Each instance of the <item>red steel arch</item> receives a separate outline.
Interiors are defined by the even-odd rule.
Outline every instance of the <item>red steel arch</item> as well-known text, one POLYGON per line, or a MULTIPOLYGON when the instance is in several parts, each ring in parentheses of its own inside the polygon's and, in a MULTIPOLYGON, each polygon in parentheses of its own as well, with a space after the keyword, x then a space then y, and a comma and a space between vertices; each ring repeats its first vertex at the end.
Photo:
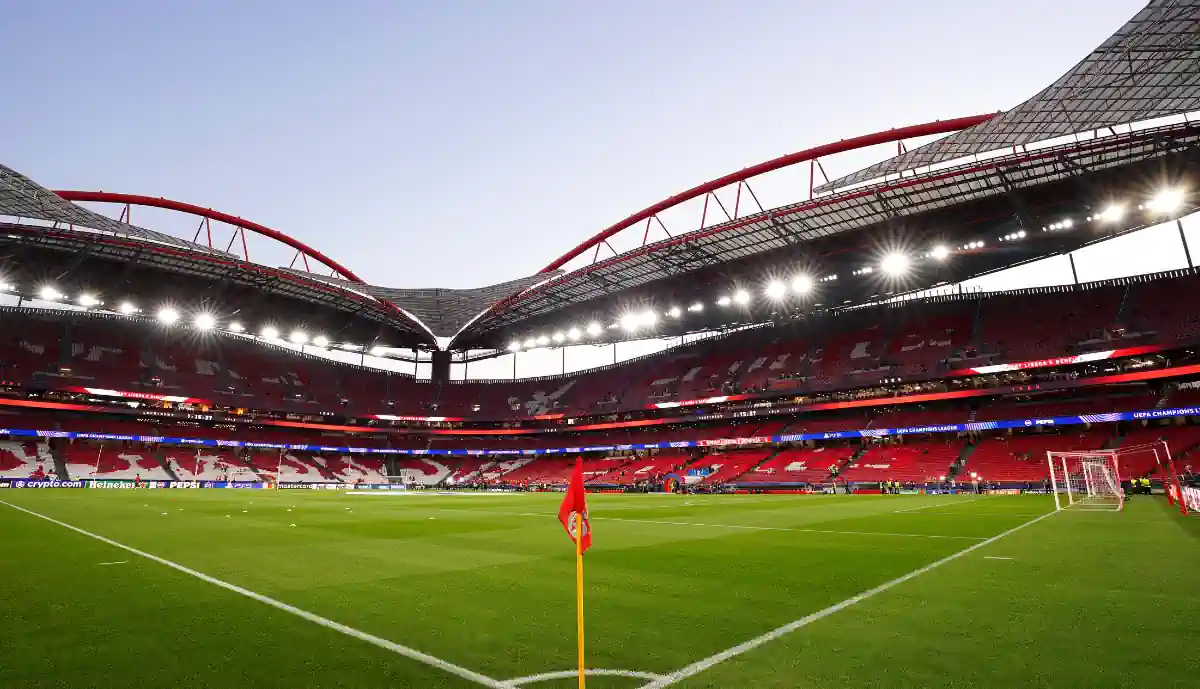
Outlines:
POLYGON ((161 208, 190 214, 220 222, 270 238, 297 250, 302 255, 313 258, 351 282, 365 284, 363 280, 346 267, 312 247, 283 233, 268 227, 225 213, 183 202, 156 197, 96 191, 62 190, 53 192, 64 199, 74 202, 98 202, 161 208))
POLYGON ((757 176, 799 163, 811 161, 826 156, 907 139, 954 132, 982 123, 995 117, 997 113, 991 113, 936 121, 877 132, 814 147, 766 161, 702 184, 663 200, 603 230, 564 254, 542 269, 543 273, 556 270, 588 250, 597 246, 613 236, 670 208, 721 189, 729 185, 746 181, 757 176))

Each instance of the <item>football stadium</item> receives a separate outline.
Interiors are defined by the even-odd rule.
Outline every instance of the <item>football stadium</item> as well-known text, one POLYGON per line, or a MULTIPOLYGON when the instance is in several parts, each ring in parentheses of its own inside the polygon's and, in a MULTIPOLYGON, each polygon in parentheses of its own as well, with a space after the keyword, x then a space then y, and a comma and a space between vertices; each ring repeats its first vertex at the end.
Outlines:
POLYGON ((692 186, 579 241, 548 248, 542 271, 473 289, 372 285, 338 260, 337 242, 322 248, 199 200, 61 187, 0 166, 0 686, 669 687, 1200 687, 1200 224, 1200 0, 1152 0, 1041 91, 1005 109, 864 133, 743 167, 718 179, 666 181, 692 186), (1152 229, 1172 239, 1180 268, 1102 280, 1080 279, 1076 253, 1152 229), (983 290, 981 280, 1053 259, 1070 271, 1062 284, 983 290), (763 180, 787 170, 808 180, 783 205, 765 202, 763 180), (847 176, 825 174, 846 154, 876 160, 847 176))

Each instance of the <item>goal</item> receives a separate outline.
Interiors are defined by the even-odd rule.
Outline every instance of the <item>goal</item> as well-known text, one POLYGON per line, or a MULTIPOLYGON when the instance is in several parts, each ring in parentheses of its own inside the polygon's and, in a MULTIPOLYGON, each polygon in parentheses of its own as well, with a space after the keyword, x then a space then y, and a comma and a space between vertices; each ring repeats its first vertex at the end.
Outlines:
POLYGON ((1184 515, 1195 509, 1188 502, 1166 442, 1160 441, 1110 450, 1073 451, 1069 452, 1053 451, 1047 452, 1052 490, 1058 511, 1068 507, 1096 510, 1121 510, 1126 498, 1121 479, 1151 478, 1161 484, 1169 503, 1177 506, 1184 515))
POLYGON ((1119 452, 1099 450, 1070 452, 1058 451, 1047 451, 1052 490, 1057 510, 1070 507, 1093 510, 1121 510, 1124 505, 1125 495, 1120 482, 1119 452))

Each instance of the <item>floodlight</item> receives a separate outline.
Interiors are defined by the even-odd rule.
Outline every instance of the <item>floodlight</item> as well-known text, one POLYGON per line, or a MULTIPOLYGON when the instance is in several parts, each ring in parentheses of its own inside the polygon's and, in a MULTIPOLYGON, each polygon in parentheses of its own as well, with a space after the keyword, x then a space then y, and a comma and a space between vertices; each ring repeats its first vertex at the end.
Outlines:
POLYGON ((640 324, 650 327, 654 326, 657 322, 658 316, 656 312, 652 310, 647 310, 639 316, 640 324))
POLYGON ((78 303, 82 306, 86 308, 92 307, 100 304, 99 300, 93 295, 84 293, 78 297, 78 303))
POLYGON ((197 329, 204 330, 211 330, 215 325, 216 320, 213 315, 206 313, 201 313, 196 316, 194 320, 194 325, 197 329))
POLYGON ((567 336, 570 340, 575 341, 579 340, 581 336, 581 332, 579 328, 573 327, 568 330, 567 336))
POLYGON ((386 349, 381 346, 375 346, 370 349, 370 354, 375 357, 383 357, 386 353, 386 349))
POLYGON ((673 318, 677 318, 681 316, 682 310, 677 306, 673 306, 668 310, 667 315, 673 318))
POLYGON ((306 333, 300 330, 294 330, 289 337, 290 343, 302 345, 308 341, 308 337, 306 333))
POLYGON ((1095 216, 1097 220, 1108 222, 1118 222, 1123 218, 1126 212, 1126 207, 1122 204, 1116 204, 1114 203, 1105 208, 1104 210, 1095 216))
POLYGON ((688 311, 695 313, 701 312, 705 309, 703 303, 699 302, 696 302, 689 306, 688 311))
POLYGON ((137 313, 139 310, 135 305, 130 302, 126 301, 120 304, 118 308, 119 312, 125 315, 131 315, 137 313))
POLYGON ((637 314, 631 313, 627 313, 620 318, 620 326, 625 330, 631 332, 636 331, 640 324, 641 320, 637 314))
POLYGON ((880 265, 881 269, 886 273, 892 276, 897 276, 902 275, 907 272, 910 266, 910 259, 905 255, 901 253, 891 253, 884 257, 880 265))
POLYGON ((562 343, 565 339, 565 334, 560 331, 553 333, 552 340, 556 343, 562 343))
POLYGON ((806 275, 799 275, 794 278, 791 285, 793 290, 794 291, 799 294, 807 294, 811 292, 814 286, 812 278, 806 275))
POLYGON ((536 339, 531 337, 526 339, 523 344, 525 349, 531 349, 536 347, 537 343, 536 339))
POLYGON ((232 332, 239 333, 244 332, 245 328, 240 322, 234 321, 229 324, 228 329, 232 332))
POLYGON ((1069 217, 1059 222, 1059 226, 1064 229, 1068 229, 1072 227, 1073 222, 1069 217))
POLYGON ((170 325, 178 321, 179 317, 178 311, 169 307, 165 307, 160 309, 156 317, 161 324, 170 325))
POLYGON ((277 339, 279 336, 279 332, 277 328, 268 324, 267 326, 263 327, 260 333, 262 338, 271 340, 272 339, 277 339))
POLYGON ((938 261, 943 261, 949 256, 950 252, 949 247, 940 244, 932 248, 931 256, 938 261))
POLYGON ((312 339, 312 344, 317 347, 324 348, 328 346, 329 342, 328 338, 322 335, 318 335, 312 339))
POLYGON ((781 282, 773 279, 766 287, 764 291, 765 296, 771 299, 781 299, 786 293, 786 286, 781 282))
POLYGON ((740 305, 745 305, 749 303, 750 299, 750 295, 747 291, 743 290, 738 290, 733 297, 733 301, 740 305))
POLYGON ((508 346, 508 351, 513 352, 519 352, 522 348, 522 344, 518 341, 512 341, 508 346))
POLYGON ((724 307, 728 306, 733 302, 729 296, 721 296, 717 301, 717 305, 724 307))
POLYGON ((546 335, 542 335, 537 337, 536 344, 543 347, 549 344, 549 339, 546 335))
POLYGON ((1177 189, 1166 189, 1161 191, 1148 201, 1146 205, 1149 210, 1156 213, 1169 214, 1177 210, 1183 205, 1184 199, 1182 192, 1177 189))
POLYGON ((13 289, 12 285, 2 281, 0 281, 0 292, 9 291, 13 289))
POLYGON ((587 327, 586 331, 588 335, 593 336, 599 336, 603 331, 602 327, 598 322, 592 321, 587 327))
POLYGON ((64 296, 51 286, 44 286, 39 292, 39 296, 42 300, 49 301, 56 301, 64 296))

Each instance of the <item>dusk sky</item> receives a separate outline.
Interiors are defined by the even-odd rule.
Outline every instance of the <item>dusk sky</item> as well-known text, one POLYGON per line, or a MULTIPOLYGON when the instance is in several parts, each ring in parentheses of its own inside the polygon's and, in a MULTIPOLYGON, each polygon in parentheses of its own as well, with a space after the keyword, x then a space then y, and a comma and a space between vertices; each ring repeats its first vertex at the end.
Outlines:
MULTIPOLYGON (((848 2, 627 0, 590 3, 544 0, 314 3, 211 0, 200 2, 6 2, 1 31, 7 56, 2 161, 50 188, 99 189, 173 198, 241 215, 308 241, 376 283, 405 287, 472 287, 530 274, 593 233, 661 198, 730 171, 808 146, 879 129, 1008 108, 1057 78, 1144 4, 1138 0, 848 2)), ((195 220, 142 209, 134 222, 191 236, 195 220)), ((807 192, 803 180, 763 185, 764 205, 794 202, 807 192)), ((830 174, 843 174, 889 153, 881 150, 827 161, 830 174)), ((262 249, 275 264, 291 258, 262 249)))

